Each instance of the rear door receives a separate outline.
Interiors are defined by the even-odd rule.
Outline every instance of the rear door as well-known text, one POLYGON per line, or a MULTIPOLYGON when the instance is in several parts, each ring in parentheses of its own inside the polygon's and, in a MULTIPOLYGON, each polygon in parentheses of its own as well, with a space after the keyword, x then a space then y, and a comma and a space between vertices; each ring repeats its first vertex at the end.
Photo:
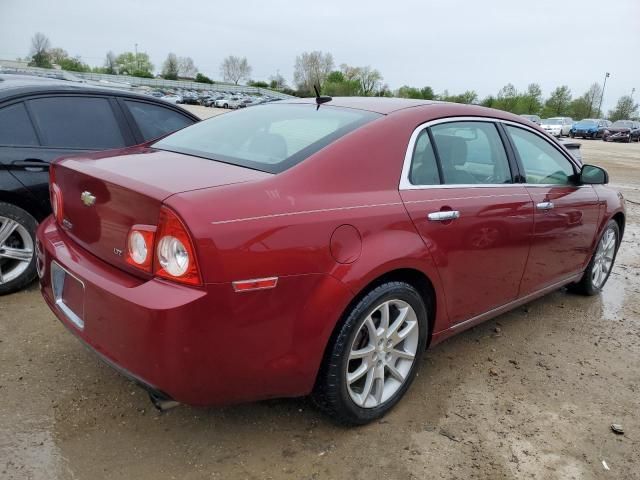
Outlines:
POLYGON ((29 145, 13 145, 3 151, 3 162, 15 177, 37 197, 42 205, 48 210, 48 173, 49 163, 57 157, 89 151, 123 147, 134 143, 130 132, 121 115, 117 115, 114 102, 109 96, 49 95, 28 98, 12 107, 5 107, 0 112, 4 112, 6 108, 18 108, 19 112, 16 118, 30 126, 31 130, 35 135, 35 141, 31 137, 29 145))
POLYGON ((521 294, 525 295, 558 282, 584 269, 592 253, 600 211, 600 202, 592 185, 575 185, 575 177, 579 169, 561 150, 537 132, 521 127, 506 125, 505 129, 509 135, 526 181, 526 188, 532 199, 535 207, 533 240, 521 289, 521 294))
POLYGON ((523 185, 514 183, 517 176, 516 165, 508 158, 504 134, 492 121, 447 120, 433 123, 415 131, 412 137, 405 161, 400 189, 401 196, 414 223, 437 264, 445 293, 448 312, 452 324, 460 323, 515 299, 525 267, 533 225, 533 212, 531 199, 523 185))

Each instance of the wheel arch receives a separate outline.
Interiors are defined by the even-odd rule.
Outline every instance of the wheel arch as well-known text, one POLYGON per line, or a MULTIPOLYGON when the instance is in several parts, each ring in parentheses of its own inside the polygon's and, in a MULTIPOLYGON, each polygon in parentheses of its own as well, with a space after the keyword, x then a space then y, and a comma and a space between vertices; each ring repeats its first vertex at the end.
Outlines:
POLYGON ((621 211, 617 211, 612 217, 613 220, 617 223, 620 230, 620 239, 622 239, 624 233, 626 222, 625 214, 621 211))
POLYGON ((41 222, 47 216, 49 212, 45 212, 44 209, 37 205, 36 200, 34 199, 25 198, 25 196, 12 192, 0 190, 0 202, 2 202, 14 205, 24 210, 34 217, 36 221, 41 222))
POLYGON ((373 289, 382 284, 394 281, 407 283, 416 289, 421 296, 427 308, 428 324, 427 349, 431 343, 438 309, 438 305, 435 287, 429 276, 419 269, 411 267, 401 267, 389 270, 375 277, 358 290, 342 311, 338 319, 335 323, 325 345, 320 365, 316 373, 315 385, 317 382, 330 351, 331 346, 335 340, 341 326, 344 322, 352 308, 373 289))

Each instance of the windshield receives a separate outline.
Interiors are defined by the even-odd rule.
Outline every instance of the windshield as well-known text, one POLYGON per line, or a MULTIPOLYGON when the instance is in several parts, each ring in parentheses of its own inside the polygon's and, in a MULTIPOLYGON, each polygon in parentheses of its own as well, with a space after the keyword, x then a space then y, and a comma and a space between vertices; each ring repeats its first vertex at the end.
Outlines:
POLYGON ((621 120, 617 121, 612 124, 612 127, 616 127, 621 128, 619 127, 628 128, 632 128, 632 123, 634 122, 628 121, 619 121, 621 120))
POLYGON ((360 110, 336 108, 324 105, 317 109, 315 104, 273 104, 256 106, 231 113, 222 114, 174 133, 153 144, 154 148, 192 155, 272 173, 279 173, 300 162, 327 145, 362 125, 382 116, 380 114, 360 110))
POLYGON ((540 122, 544 125, 558 125, 562 124, 561 120, 560 119, 556 119, 552 118, 550 119, 545 119, 540 122))

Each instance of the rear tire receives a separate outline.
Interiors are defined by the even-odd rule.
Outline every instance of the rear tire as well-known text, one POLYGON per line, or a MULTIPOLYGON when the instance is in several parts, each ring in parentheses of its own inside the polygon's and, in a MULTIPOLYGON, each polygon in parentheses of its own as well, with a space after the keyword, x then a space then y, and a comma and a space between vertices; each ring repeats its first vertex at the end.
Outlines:
POLYGON ((599 240, 594 253, 581 279, 576 283, 569 285, 569 290, 575 293, 590 296, 600 293, 607 281, 613 268, 620 242, 620 230, 616 220, 610 220, 607 224, 599 240))
POLYGON ((4 295, 18 291, 30 284, 36 277, 35 234, 37 226, 37 222, 33 216, 23 209, 8 203, 0 202, 0 295, 4 295))
POLYGON ((403 282, 387 282, 373 289, 345 313, 346 317, 333 334, 317 379, 312 398, 318 407, 335 420, 343 424, 362 425, 383 417, 402 398, 412 382, 426 346, 428 331, 428 318, 427 309, 421 296, 414 287, 403 282))

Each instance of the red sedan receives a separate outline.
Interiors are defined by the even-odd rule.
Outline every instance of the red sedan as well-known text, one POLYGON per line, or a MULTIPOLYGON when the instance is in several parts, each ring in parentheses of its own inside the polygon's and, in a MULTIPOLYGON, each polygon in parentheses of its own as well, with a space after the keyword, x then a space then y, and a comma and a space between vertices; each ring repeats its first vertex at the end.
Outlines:
POLYGON ((105 360, 148 389, 159 408, 178 402, 196 405, 214 405, 311 394, 321 408, 342 422, 362 424, 382 416, 399 401, 410 385, 426 348, 474 325, 563 286, 590 295, 599 293, 610 274, 625 225, 624 201, 618 192, 606 186, 607 172, 597 167, 579 164, 557 141, 521 117, 483 107, 388 98, 319 98, 272 103, 226 114, 178 131, 153 144, 57 161, 51 171, 52 216, 39 226, 37 246, 38 267, 44 299, 63 323, 105 360))

